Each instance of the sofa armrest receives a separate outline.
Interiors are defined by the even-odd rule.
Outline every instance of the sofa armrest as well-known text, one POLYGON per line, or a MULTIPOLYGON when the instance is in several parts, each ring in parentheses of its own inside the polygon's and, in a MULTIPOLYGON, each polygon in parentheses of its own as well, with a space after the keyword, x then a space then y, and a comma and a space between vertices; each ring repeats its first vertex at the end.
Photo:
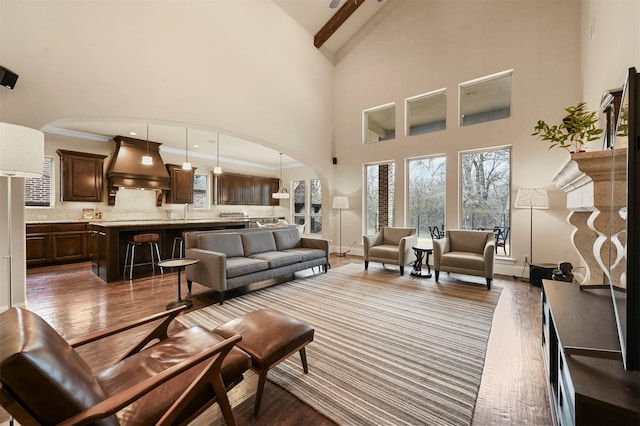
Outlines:
POLYGON ((223 292, 227 290, 226 269, 226 254, 197 248, 185 249, 185 257, 197 259, 201 260, 196 264, 186 267, 186 280, 193 281, 218 291, 223 292))
POLYGON ((494 261, 495 253, 495 240, 491 239, 485 245, 483 253, 485 277, 489 278, 493 276, 494 261))
POLYGON ((418 238, 416 234, 404 237, 400 240, 399 247, 399 265, 405 265, 416 261, 415 254, 412 247, 418 244, 418 238))
POLYGON ((324 250, 328 260, 329 259, 330 241, 326 239, 309 238, 301 237, 301 246, 304 248, 319 249, 324 250))

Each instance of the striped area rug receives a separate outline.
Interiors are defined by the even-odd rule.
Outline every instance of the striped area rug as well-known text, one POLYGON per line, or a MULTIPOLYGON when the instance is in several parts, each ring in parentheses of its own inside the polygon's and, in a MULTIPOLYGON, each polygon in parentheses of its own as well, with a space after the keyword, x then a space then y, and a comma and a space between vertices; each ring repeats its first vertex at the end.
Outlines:
POLYGON ((315 339, 307 348, 309 374, 303 374, 299 356, 293 356, 269 372, 268 378, 323 414, 339 424, 358 425, 404 424, 455 425, 470 424, 476 402, 494 310, 500 296, 500 288, 494 286, 490 292, 482 285, 448 283, 412 277, 408 274, 402 277, 395 271, 371 267, 367 273, 360 264, 348 264, 308 278, 302 278, 258 291, 180 316, 178 320, 186 326, 198 324, 210 330, 233 318, 259 308, 269 308, 286 313, 310 324, 315 328, 315 339))

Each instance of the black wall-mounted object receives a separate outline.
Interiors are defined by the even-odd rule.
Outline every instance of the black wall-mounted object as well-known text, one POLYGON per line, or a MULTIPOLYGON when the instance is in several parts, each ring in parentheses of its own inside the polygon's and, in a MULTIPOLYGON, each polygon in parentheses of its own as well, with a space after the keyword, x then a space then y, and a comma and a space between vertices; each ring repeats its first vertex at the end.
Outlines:
POLYGON ((10 89, 14 88, 18 78, 18 75, 10 70, 0 65, 0 84, 10 89))
POLYGON ((338 162, 337 157, 333 157, 332 160, 333 165, 337 165, 338 162))

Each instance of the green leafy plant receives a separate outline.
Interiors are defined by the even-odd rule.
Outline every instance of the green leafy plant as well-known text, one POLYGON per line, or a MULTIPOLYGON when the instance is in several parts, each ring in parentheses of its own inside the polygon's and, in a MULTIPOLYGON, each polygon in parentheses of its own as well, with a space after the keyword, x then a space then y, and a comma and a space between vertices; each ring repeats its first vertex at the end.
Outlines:
POLYGON ((586 104, 582 102, 577 105, 565 108, 567 114, 559 125, 553 125, 551 126, 541 119, 537 123, 531 136, 537 136, 540 140, 547 141, 551 144, 549 149, 556 147, 567 149, 571 152, 578 152, 586 142, 597 140, 604 130, 596 127, 598 120, 597 112, 587 110, 586 104))

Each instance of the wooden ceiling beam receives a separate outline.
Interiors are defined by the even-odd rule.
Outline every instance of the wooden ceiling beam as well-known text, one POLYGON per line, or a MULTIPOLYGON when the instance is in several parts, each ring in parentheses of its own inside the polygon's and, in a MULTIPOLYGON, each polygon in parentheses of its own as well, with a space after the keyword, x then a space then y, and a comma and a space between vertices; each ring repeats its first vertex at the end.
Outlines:
POLYGON ((324 26, 318 31, 314 37, 314 46, 319 49, 339 28, 355 11, 359 7, 363 4, 365 0, 346 0, 342 7, 338 10, 324 26))

